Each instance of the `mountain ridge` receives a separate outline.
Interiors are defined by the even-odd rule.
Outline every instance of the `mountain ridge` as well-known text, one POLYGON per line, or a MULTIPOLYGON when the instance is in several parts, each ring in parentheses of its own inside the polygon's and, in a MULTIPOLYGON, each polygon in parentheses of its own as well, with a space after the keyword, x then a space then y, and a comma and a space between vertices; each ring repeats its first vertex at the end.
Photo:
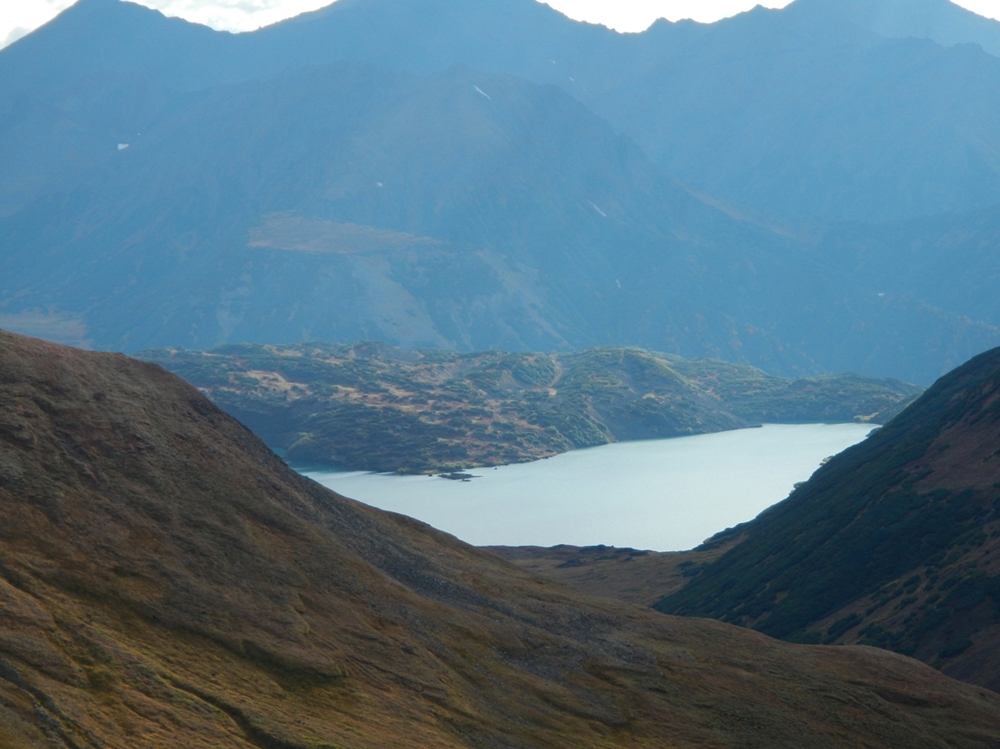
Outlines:
POLYGON ((603 345, 633 345, 690 356, 722 357, 794 377, 845 370, 928 383, 973 353, 1000 344, 1000 313, 988 282, 997 272, 990 253, 961 250, 969 268, 940 268, 948 278, 973 278, 975 293, 949 293, 929 269, 955 240, 933 247, 912 238, 915 231, 972 232, 971 245, 992 242, 990 216, 999 204, 1000 60, 969 45, 946 48, 924 39, 885 39, 842 16, 825 25, 808 6, 748 13, 710 26, 662 23, 634 37, 576 23, 537 3, 481 4, 423 0, 400 18, 381 11, 397 0, 365 0, 247 35, 218 34, 145 9, 104 0, 81 4, 0 54, 0 241, 13 249, 0 261, 0 325, 77 344, 131 351, 156 346, 208 347, 224 343, 378 339, 397 344, 459 349, 566 350, 603 345), (521 33, 500 47, 488 34, 494 18, 521 33), (375 59, 296 68, 283 66, 350 56, 375 59), (508 58, 525 52, 525 64, 508 75, 508 58), (942 210, 978 209, 979 213, 949 218, 942 210), (427 8, 426 35, 411 23, 427 8))
MULTIPOLYGON (((93 30, 82 34, 83 46, 76 52, 65 37, 77 15, 83 25, 96 13, 112 31, 120 13, 131 37, 140 18, 150 40, 126 44, 127 55, 110 65, 188 90, 270 77, 288 68, 355 60, 428 76, 457 63, 491 74, 512 74, 541 84, 555 83, 635 139, 658 166, 701 190, 765 209, 837 219, 881 220, 937 213, 966 206, 981 208, 1000 202, 1000 190, 988 157, 975 144, 997 150, 989 120, 975 107, 957 116, 970 92, 982 99, 997 86, 959 93, 950 87, 996 76, 1000 59, 930 42, 881 37, 861 19, 865 5, 850 11, 800 0, 780 11, 758 9, 709 25, 660 21, 644 33, 627 35, 571 20, 544 4, 523 0, 516 5, 426 0, 419 7, 393 0, 340 3, 253 32, 231 35, 192 29, 183 33, 178 19, 156 19, 157 13, 136 7, 126 13, 107 0, 88 0, 64 23, 57 19, 34 39, 0 52, 0 91, 46 88, 61 70, 88 70, 95 56, 93 30), (929 122, 921 129, 896 132, 870 130, 880 108, 898 111, 886 123, 913 117, 929 122), (818 109, 838 122, 835 131, 869 127, 851 135, 856 152, 843 151, 831 132, 806 113, 818 109), (819 88, 784 80, 775 70, 789 54, 797 60, 791 67, 809 80, 824 79, 819 88), (752 139, 718 121, 733 110, 733 102, 743 102, 742 129, 754 127, 752 139), (870 90, 874 101, 824 98, 837 91, 838 83, 848 91, 870 90), (734 80, 744 81, 750 101, 729 91, 721 102, 705 93, 730 89, 734 80), (15 62, 36 45, 53 48, 31 64, 15 62), (914 87, 933 102, 925 109, 911 107, 914 87), (935 66, 947 68, 948 85, 925 77, 935 66), (51 67, 53 55, 76 54, 73 63, 51 67), (685 126, 683 113, 703 109, 706 116, 685 126), (915 149, 924 151, 926 163, 906 162, 915 149), (840 68, 840 78, 823 79, 830 67, 840 68), (783 86, 783 93, 771 100, 766 89, 783 86), (784 133, 784 146, 767 136, 776 131, 784 133), (182 65, 164 64, 170 49, 182 65), (666 73, 673 98, 661 90, 666 73), (492 36, 488 29, 510 29, 510 33, 492 36), (751 100, 763 97, 765 105, 754 109, 751 100), (782 159, 789 148, 797 149, 794 158, 782 159), (712 145, 725 156, 712 160, 712 145), (926 185, 919 190, 912 186, 914 178, 926 185), (849 163, 856 175, 837 167, 849 163), (661 123, 671 123, 665 140, 661 123), (797 188, 781 192, 786 181, 797 188)), ((936 12, 969 20, 963 11, 941 0, 936 12)), ((1000 24, 977 17, 972 26, 997 32, 1000 24)))

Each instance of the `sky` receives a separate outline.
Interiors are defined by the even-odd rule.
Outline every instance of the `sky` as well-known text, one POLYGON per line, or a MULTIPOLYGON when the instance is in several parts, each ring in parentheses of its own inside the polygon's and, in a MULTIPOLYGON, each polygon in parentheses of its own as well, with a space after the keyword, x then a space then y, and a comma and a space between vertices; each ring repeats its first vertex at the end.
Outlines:
MULTIPOLYGON (((758 4, 773 8, 785 7, 792 0, 549 0, 548 4, 572 18, 605 25, 623 32, 642 31, 658 18, 673 20, 688 18, 703 22, 710 22, 748 10, 758 4)), ((329 4, 331 0, 139 0, 140 4, 157 9, 169 16, 177 16, 221 30, 234 31, 248 31, 329 4)), ((75 0, 0 0, 0 47, 5 46, 43 24, 72 4, 75 0)), ((957 4, 982 15, 1000 20, 1000 0, 953 0, 957 4)))

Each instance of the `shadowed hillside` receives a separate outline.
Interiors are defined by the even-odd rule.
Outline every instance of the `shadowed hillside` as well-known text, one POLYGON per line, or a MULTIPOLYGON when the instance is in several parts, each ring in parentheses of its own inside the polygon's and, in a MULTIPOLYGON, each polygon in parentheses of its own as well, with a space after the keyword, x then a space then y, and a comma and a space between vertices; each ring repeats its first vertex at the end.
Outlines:
POLYGON ((0 333, 0 696, 0 743, 12 749, 31 747, 386 747, 768 746, 855 747, 862 743, 887 747, 986 747, 1000 738, 1000 698, 959 684, 912 660, 867 649, 795 646, 717 623, 672 618, 571 593, 410 519, 377 511, 338 496, 291 472, 251 434, 187 385, 158 367, 110 354, 90 354, 0 333))
POLYGON ((924 395, 867 440, 835 457, 785 500, 736 530, 746 539, 704 569, 682 590, 659 601, 655 607, 663 612, 714 617, 748 626, 772 635, 802 641, 872 644, 913 655, 956 677, 1000 690, 1000 662, 996 659, 1000 625, 1000 348, 980 355, 935 383, 924 395))

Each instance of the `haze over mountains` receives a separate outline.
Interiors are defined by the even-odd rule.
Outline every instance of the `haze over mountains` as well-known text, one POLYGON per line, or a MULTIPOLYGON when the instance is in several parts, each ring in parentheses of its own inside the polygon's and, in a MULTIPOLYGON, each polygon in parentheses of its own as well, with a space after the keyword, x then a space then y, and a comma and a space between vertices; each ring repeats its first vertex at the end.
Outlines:
POLYGON ((158 346, 206 347, 232 341, 375 340, 458 349, 566 350, 596 345, 627 345, 751 363, 775 374, 801 375, 850 370, 924 383, 1000 339, 995 207, 1000 201, 1000 59, 992 55, 999 25, 940 1, 843 3, 799 0, 781 12, 760 9, 713 25, 659 22, 644 34, 626 35, 575 22, 536 2, 347 0, 251 34, 225 35, 114 0, 83 0, 50 24, 0 52, 0 243, 0 325, 78 344, 127 350, 158 346), (904 37, 931 29, 937 41, 904 37))

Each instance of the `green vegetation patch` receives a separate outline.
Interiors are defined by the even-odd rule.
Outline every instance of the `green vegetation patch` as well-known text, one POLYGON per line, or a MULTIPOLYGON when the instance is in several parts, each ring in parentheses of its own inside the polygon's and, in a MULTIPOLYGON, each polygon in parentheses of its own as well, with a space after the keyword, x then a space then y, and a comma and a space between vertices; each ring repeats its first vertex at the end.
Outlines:
POLYGON ((528 461, 579 448, 626 440, 681 436, 734 429, 770 421, 788 422, 874 420, 890 415, 914 398, 921 389, 894 381, 847 376, 792 380, 770 376, 752 367, 711 360, 689 360, 634 348, 596 348, 570 354, 516 353, 496 351, 459 353, 436 350, 413 351, 375 343, 350 344, 230 345, 208 351, 152 350, 140 355, 182 376, 247 425, 289 461, 381 472, 428 473, 528 461))

